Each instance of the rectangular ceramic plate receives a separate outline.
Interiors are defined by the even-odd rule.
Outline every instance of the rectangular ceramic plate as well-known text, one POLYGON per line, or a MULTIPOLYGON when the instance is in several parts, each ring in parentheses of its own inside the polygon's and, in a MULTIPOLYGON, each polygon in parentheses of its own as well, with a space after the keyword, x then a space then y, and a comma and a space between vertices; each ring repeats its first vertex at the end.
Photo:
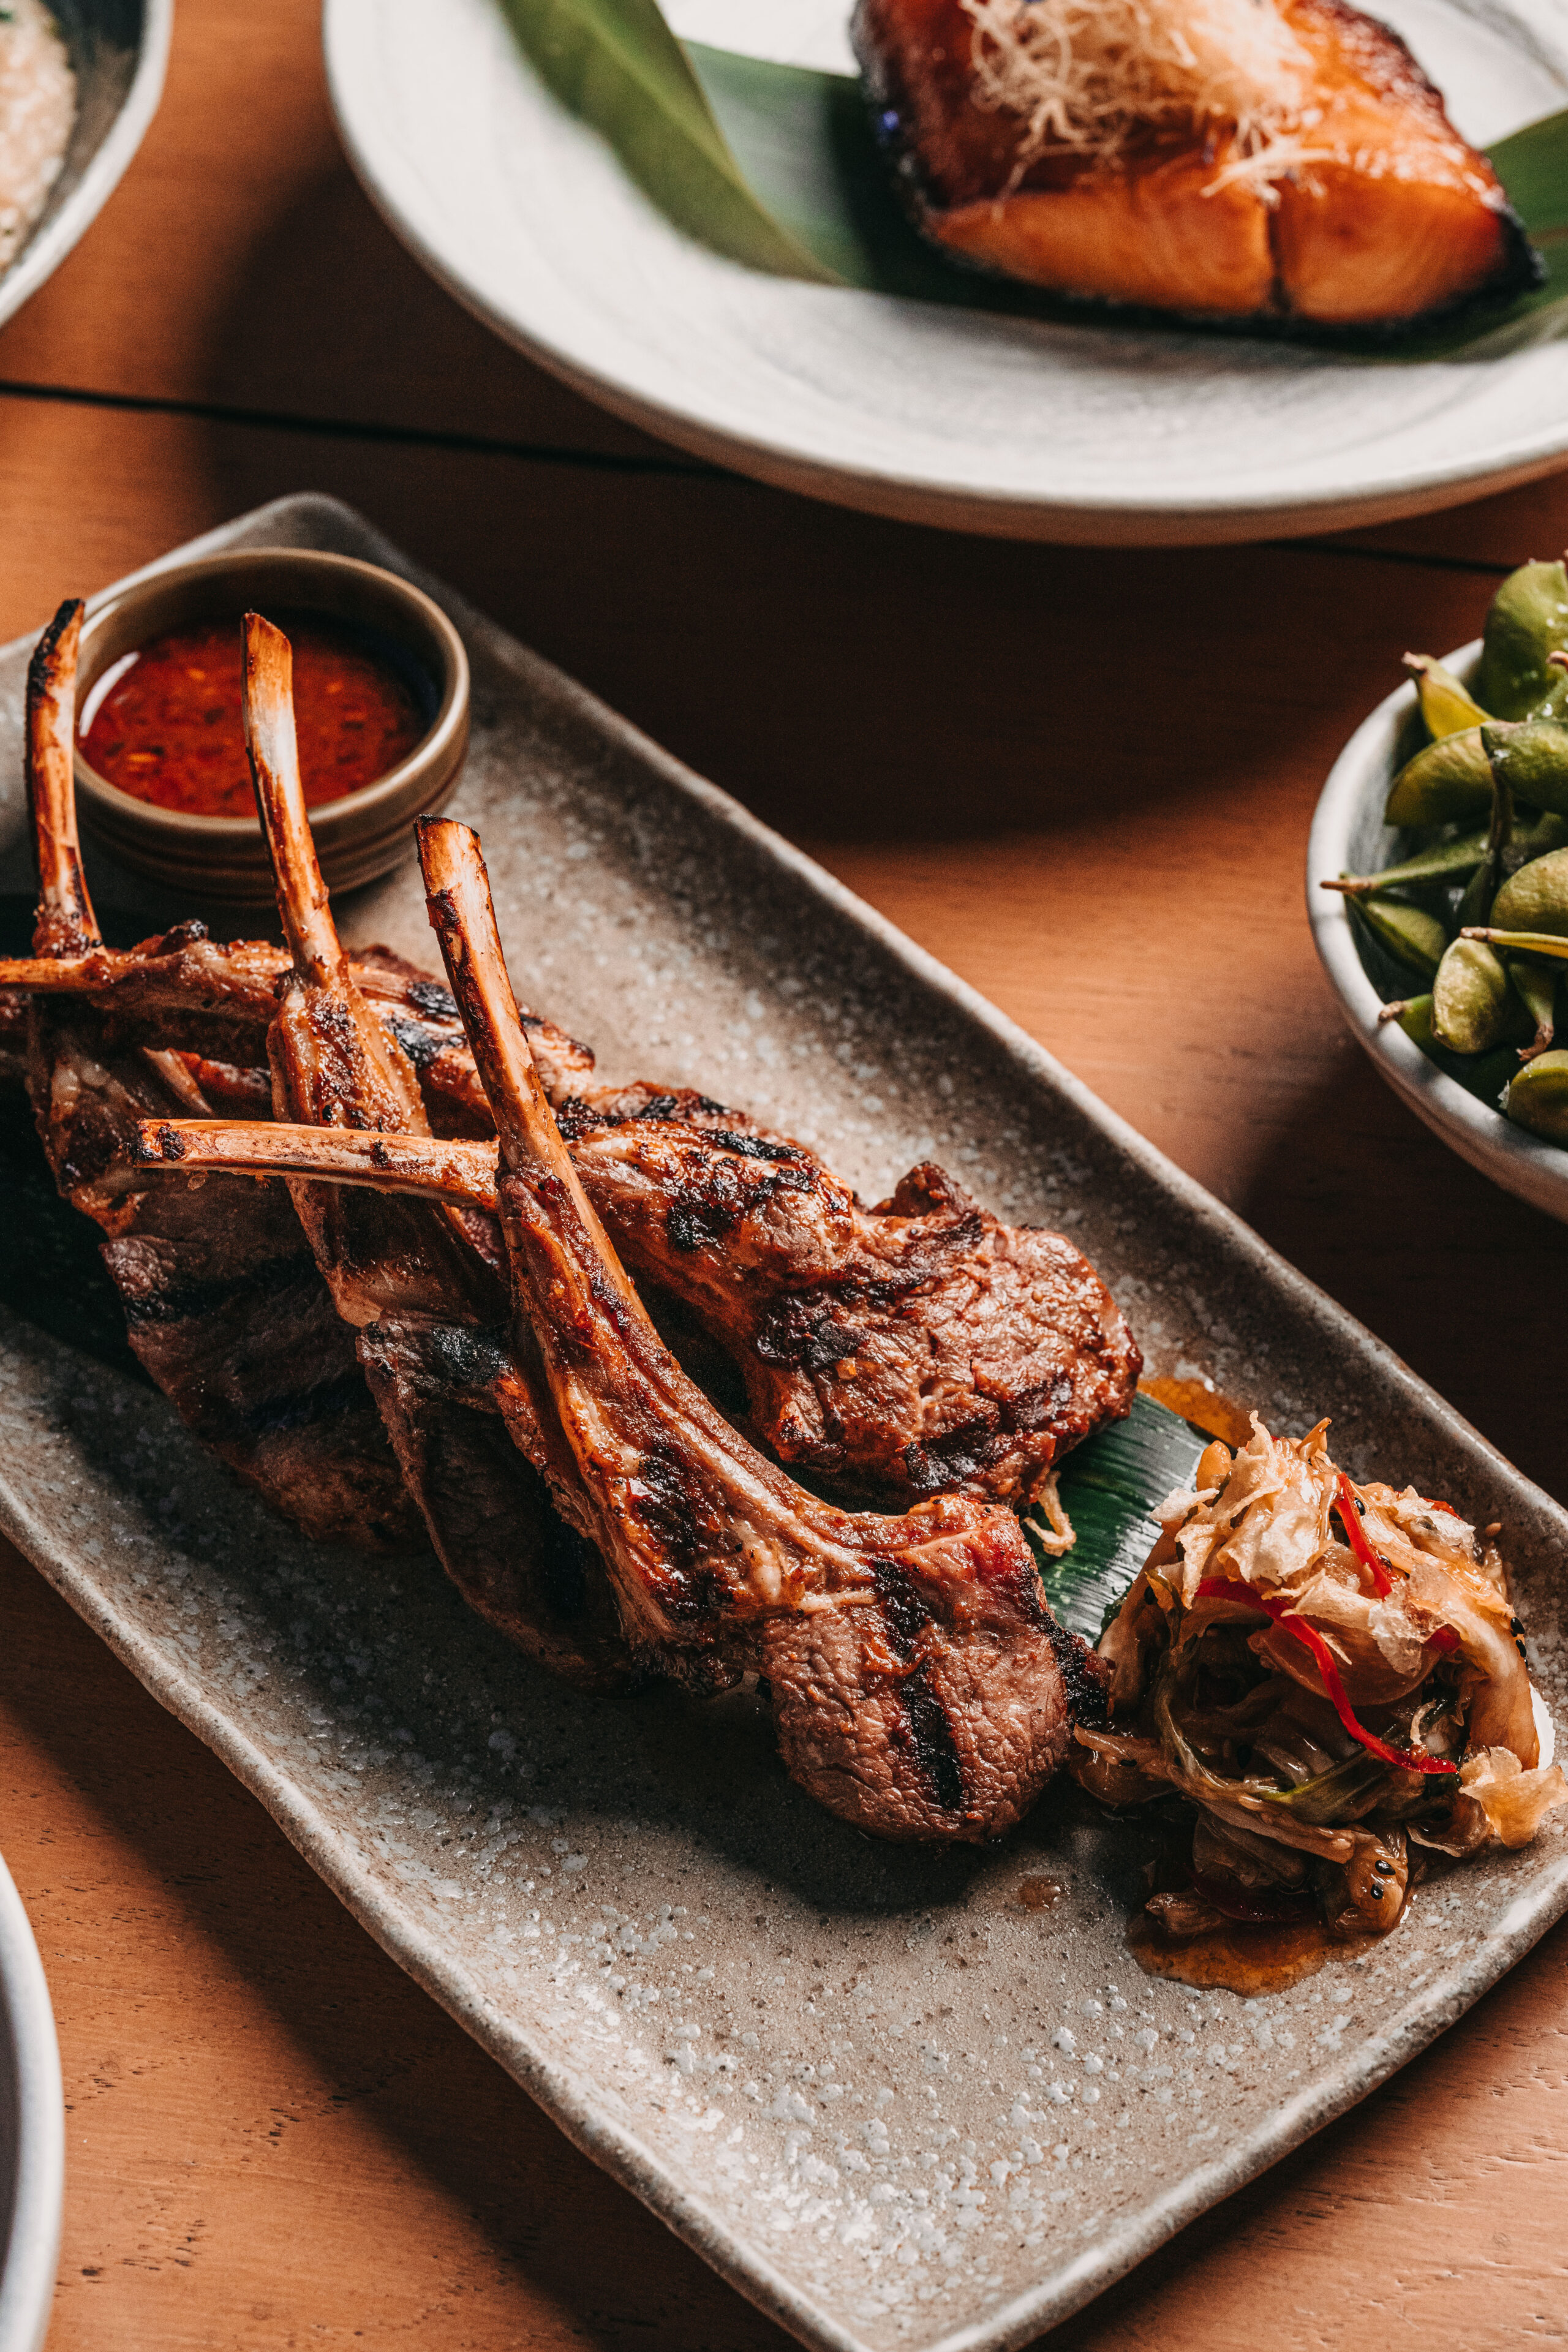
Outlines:
MULTIPOLYGON (((0 1320, 0 1517, 14 1538, 167 1706, 224 1757, 355 1915, 586 2150, 751 2297, 808 2343, 854 2352, 1016 2346, 1071 2312, 1175 2231, 1385 2079, 1497 1979, 1568 1906, 1568 1862, 1556 1819, 1534 1848, 1457 1872, 1379 1954, 1251 2003, 1143 1979, 1123 1946, 1145 1846, 1059 1790, 996 1850, 937 1853, 874 1844, 826 1815, 785 1779, 750 1703, 583 1697, 545 1677, 467 1612, 430 1563, 387 1569, 296 1541, 202 1454, 162 1401, 102 1362, 8 1315, 0 1320), (1060 1884, 1050 1908, 1022 1907, 1026 1875, 1060 1884)), ((805 1138, 875 1198, 913 1160, 936 1156, 1006 1216, 1064 1226, 1106 1274, 1157 1370, 1204 1375, 1293 1433, 1331 1413, 1337 1450, 1356 1475, 1387 1473, 1505 1527, 1540 1685, 1559 1712, 1566 1696, 1559 1582, 1568 1520, 1384 1349, 1104 1109, 1034 1045, 811 865, 539 659, 446 595, 474 659, 474 747, 455 811, 480 827, 518 987, 603 1050, 609 1073, 696 1084, 805 1138)), ((305 498, 278 504, 199 543, 317 545, 410 568, 348 509, 305 498)), ((20 779, 25 642, 0 653, 0 888, 29 888, 20 779)), ((340 908, 349 936, 435 961, 412 866, 340 908)), ((175 912, 92 861, 100 905, 153 922, 175 912)))

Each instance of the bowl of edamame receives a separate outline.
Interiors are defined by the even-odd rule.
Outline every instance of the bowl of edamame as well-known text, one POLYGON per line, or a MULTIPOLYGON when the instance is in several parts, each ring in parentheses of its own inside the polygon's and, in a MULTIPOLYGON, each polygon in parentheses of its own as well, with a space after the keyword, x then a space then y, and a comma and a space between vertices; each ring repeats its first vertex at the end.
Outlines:
POLYGON ((1317 807, 1308 850, 1308 899, 1315 942, 1347 1022, 1383 1075, 1422 1119, 1468 1160, 1510 1191, 1568 1222, 1568 570, 1562 562, 1527 563, 1507 578, 1492 602, 1481 637, 1442 660, 1407 656, 1411 677, 1373 712, 1340 754, 1317 807))

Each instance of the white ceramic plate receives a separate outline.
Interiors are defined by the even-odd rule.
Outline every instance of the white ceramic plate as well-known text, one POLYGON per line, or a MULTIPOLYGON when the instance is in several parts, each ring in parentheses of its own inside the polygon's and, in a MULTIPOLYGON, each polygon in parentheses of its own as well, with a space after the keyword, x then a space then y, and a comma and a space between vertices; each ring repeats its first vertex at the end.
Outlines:
MULTIPOLYGON (((996 1847, 955 1853, 879 1844, 826 1815, 782 1774, 770 1729, 738 1696, 704 1708, 669 1690, 600 1698, 554 1682, 467 1610, 430 1559, 387 1564, 305 1543, 227 1478, 128 1362, 117 1302, 97 1321, 66 1265, 25 1314, 0 1303, 0 1524, 156 1695, 228 1762, 363 1924, 604 2166, 816 2352, 1012 2352, 1073 2311, 1188 2221, 1367 2094, 1481 1995, 1568 1906, 1568 1825, 1559 1814, 1530 1849, 1478 1856, 1374 1954, 1250 2003, 1142 1977, 1124 1945, 1148 1846, 1060 1784, 996 1847), (1020 1882, 1045 1871, 1061 1892, 1046 1911, 1028 1909, 1020 1882)), ((1534 1678, 1558 1721, 1568 1721, 1567 1518, 1392 1355, 966 988, 801 856, 536 656, 426 579, 465 635, 475 679, 470 757, 451 807, 482 834, 509 960, 524 995, 607 1051, 607 1075, 703 1086, 812 1143, 869 1199, 914 1161, 937 1156, 1007 1217, 1068 1228, 1127 1306, 1153 1371, 1204 1377, 1294 1432, 1327 1413, 1352 1473, 1406 1477, 1478 1519, 1503 1518, 1534 1678)), ((301 498, 262 511, 170 560, 237 543, 324 546, 406 571, 405 560, 342 506, 301 498)), ((20 718, 29 640, 0 649, 0 892, 28 886, 20 718)), ((428 966, 432 947, 416 873, 406 867, 336 908, 351 943, 380 939, 428 966)), ((88 871, 100 910, 142 936, 180 911, 94 853, 88 871)), ((102 1270, 84 1233, 70 1261, 102 1270)))
POLYGON ((107 202, 140 145, 161 98, 173 26, 173 0, 51 0, 78 80, 78 115, 65 161, 38 224, 8 270, 0 275, 0 325, 9 319, 62 262, 107 202))
POLYGON ((57 2040, 46 1979, 24 1907, 4 1863, 0 1863, 0 2352, 39 2352, 45 2337, 54 2291, 63 2188, 64 2108, 57 2040))
MULTIPOLYGON (((1314 940, 1347 1024, 1381 1074, 1423 1121, 1464 1158, 1503 1188, 1568 1223, 1568 1151, 1525 1132, 1438 1069, 1395 1023, 1377 1025, 1382 996, 1370 973, 1344 898, 1321 887, 1322 881, 1343 874, 1377 872, 1401 853, 1401 837, 1383 824, 1383 810, 1416 707, 1415 687, 1408 683, 1388 696, 1350 740, 1335 764, 1316 809, 1309 844, 1307 888, 1314 940)), ((1444 658, 1467 681, 1479 656, 1479 639, 1444 658)), ((1421 984, 1412 978, 1405 992, 1415 993, 1421 984)))
MULTIPOLYGON (((1485 362, 1373 366, 1289 346, 1167 331, 1039 323, 769 278, 717 257, 682 236, 639 194, 599 138, 561 110, 524 62, 496 0, 443 0, 437 33, 427 0, 327 0, 324 39, 333 102, 351 159, 384 216, 428 268, 502 336, 618 415, 694 452, 774 483, 884 514, 1009 536, 1093 542, 1194 543, 1324 530, 1425 511, 1547 472, 1568 457, 1568 341, 1485 362)), ((1378 0, 1447 92, 1463 131, 1484 144, 1568 102, 1568 0, 1378 0)), ((683 35, 798 64, 846 65, 845 0, 671 0, 671 19, 683 35)))

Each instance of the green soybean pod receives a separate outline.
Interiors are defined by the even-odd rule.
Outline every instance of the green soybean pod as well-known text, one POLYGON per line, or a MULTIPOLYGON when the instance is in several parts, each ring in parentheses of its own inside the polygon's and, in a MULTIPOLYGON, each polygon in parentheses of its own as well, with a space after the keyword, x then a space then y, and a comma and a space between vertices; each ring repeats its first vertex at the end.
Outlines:
POLYGON ((1568 938, 1568 849, 1561 849, 1538 857, 1521 866, 1500 887, 1492 903, 1489 921, 1492 928, 1510 931, 1544 933, 1568 938))
POLYGON ((1476 698, 1488 711, 1504 719, 1522 719, 1554 681, 1546 658, 1551 652, 1568 646, 1568 576, 1563 562, 1530 562, 1512 572, 1496 593, 1484 625, 1482 654, 1475 682, 1476 698))
POLYGON ((1427 981, 1436 973, 1447 944, 1447 930, 1439 919, 1424 910, 1395 900, 1351 898, 1348 902, 1373 938, 1400 964, 1427 981))
POLYGON ((1568 1145, 1568 1052, 1556 1049, 1542 1054, 1523 1066, 1509 1085, 1503 1107, 1509 1118, 1552 1143, 1568 1145))
POLYGON ((1485 832, 1472 832, 1446 843, 1436 845, 1382 872, 1365 876, 1344 876, 1322 882, 1321 887, 1351 897, 1365 897, 1382 894, 1389 890, 1437 881, 1457 882, 1468 877, 1486 855, 1489 835, 1485 832))
POLYGON ((1460 933, 1462 937, 1485 942, 1501 950, 1539 955, 1553 960, 1568 961, 1568 938, 1549 932, 1504 929, 1500 927, 1472 927, 1460 933))
POLYGON ((1515 822, 1510 840, 1502 860, 1505 874, 1510 874, 1525 864, 1557 849, 1568 846, 1568 818, 1549 811, 1531 822, 1515 822))
POLYGON ((1426 746, 1402 769, 1392 785, 1384 817, 1389 826, 1417 828, 1479 819, 1490 810, 1493 795, 1492 769, 1479 726, 1426 746))
POLYGON ((1430 656, 1406 653, 1404 665, 1415 675, 1422 717, 1434 741, 1480 726, 1491 715, 1479 705, 1462 682, 1442 664, 1430 656))
POLYGON ((1519 1032, 1522 1009, 1510 985, 1508 973, 1500 958, 1483 942, 1462 939, 1447 947, 1433 982, 1433 1034, 1439 1044, 1464 1056, 1482 1054, 1508 1041, 1510 1031, 1519 1032))
POLYGON ((1425 1050, 1433 1043, 1433 1000, 1429 992, 1408 999, 1385 1002, 1379 1011, 1377 1021, 1379 1028, 1396 1023, 1412 1040, 1425 1050))
POLYGON ((1528 1050, 1533 1056, 1553 1045, 1558 974, 1555 970, 1515 956, 1506 960, 1510 982, 1534 1025, 1534 1034, 1528 1050))
POLYGON ((1500 781, 1506 783, 1516 800, 1540 810, 1568 815, 1568 725, 1547 719, 1535 719, 1513 724, 1490 722, 1481 730, 1483 746, 1500 781))

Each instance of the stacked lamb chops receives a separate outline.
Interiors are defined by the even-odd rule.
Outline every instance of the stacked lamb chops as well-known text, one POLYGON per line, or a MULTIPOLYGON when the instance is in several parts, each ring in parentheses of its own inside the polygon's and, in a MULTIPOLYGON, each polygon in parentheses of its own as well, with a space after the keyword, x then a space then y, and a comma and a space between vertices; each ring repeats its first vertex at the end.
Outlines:
MULTIPOLYGON (((471 1600, 537 1655, 583 1680, 613 1679, 633 1655, 705 1684, 730 1679, 761 1654, 743 1606, 679 1640, 652 1633, 605 1529, 604 1507, 562 1424, 528 1314, 508 1318, 494 1226, 496 1148, 472 1140, 493 1121, 449 992, 383 950, 347 964, 327 916, 293 762, 285 641, 253 623, 251 750, 292 956, 253 942, 220 950, 194 924, 116 958, 80 920, 39 937, 40 961, 0 965, 0 982, 45 1000, 34 1021, 92 1020, 129 1036, 183 1109, 263 1111, 267 1082, 254 1057, 268 1023, 273 1097, 289 1124, 233 1127, 154 1116, 146 1130, 160 1165, 288 1172, 294 1203, 439 1550, 471 1600), (313 1180, 401 1184, 405 1198, 366 1218, 313 1180), (632 1643, 620 1639, 605 1559, 632 1643)), ((881 1208, 868 1212, 806 1150, 698 1095, 595 1082, 591 1055, 539 1016, 513 1009, 592 1198, 649 1291, 675 1300, 742 1372, 756 1433, 847 1491, 898 1499, 942 1486, 1025 1497, 1086 1429, 1127 1409, 1140 1364, 1099 1278, 1058 1237, 1001 1226, 932 1169, 916 1170, 881 1208)), ((947 1638, 937 1684, 994 1706, 1000 1776, 978 1769, 988 1737, 974 1719, 969 1755, 931 1691, 918 1575, 879 1593, 882 1661, 901 1654, 905 1690, 871 1744, 868 1779, 816 1748, 781 1633, 763 1643, 781 1660, 780 1732, 801 1773, 839 1810, 890 1835, 992 1835, 1050 1769, 1036 1732, 1007 1725, 1005 1659, 1051 1717, 1063 1681, 1054 1643, 1076 1672, 1077 1646, 1012 1587, 1021 1545, 1010 1517, 1013 1564, 975 1589, 1010 1592, 984 1644, 947 1638), (925 1752, 920 1801, 882 1751, 911 1738, 925 1752)), ((861 1528, 860 1551, 875 1559, 930 1549, 931 1527, 853 1520, 781 1479, 808 1554, 832 1527, 861 1528)), ((836 1570, 820 1557, 800 1589, 797 1619, 833 1614, 836 1570)), ((124 1150, 103 1170, 98 1208, 126 1215, 124 1150)), ((877 1715, 862 1648, 839 1713, 877 1715)), ((942 1540, 985 1531, 952 1503, 942 1540)), ((839 1679, 850 1654, 836 1616, 839 1679)), ((688 1382, 711 1428, 728 1427, 688 1382)))
MULTIPOLYGON (((489 1097, 502 1112, 500 1202, 513 1279, 512 1360, 542 1352, 549 1391, 508 1382, 497 1391, 513 1439, 548 1483, 562 1516, 596 1545, 635 1655, 710 1686, 751 1668, 767 1678, 787 1766, 833 1811, 888 1837, 974 1840, 997 1835, 1030 1803, 1063 1753, 1073 1701, 1093 1706, 1099 1692, 1086 1653, 1043 1609, 1032 1558, 1012 1511, 950 1496, 893 1520, 847 1514, 799 1488, 727 1423, 665 1349, 596 1217, 550 1112, 507 988, 475 838, 461 827, 427 827, 423 837, 433 912, 489 1097)), ((147 1129, 147 1150, 167 1164, 279 1165, 275 1145, 287 1137, 300 1171, 402 1192, 484 1201, 489 1160, 478 1146, 300 1128, 257 1131, 250 1152, 240 1132, 166 1122, 147 1129)))

